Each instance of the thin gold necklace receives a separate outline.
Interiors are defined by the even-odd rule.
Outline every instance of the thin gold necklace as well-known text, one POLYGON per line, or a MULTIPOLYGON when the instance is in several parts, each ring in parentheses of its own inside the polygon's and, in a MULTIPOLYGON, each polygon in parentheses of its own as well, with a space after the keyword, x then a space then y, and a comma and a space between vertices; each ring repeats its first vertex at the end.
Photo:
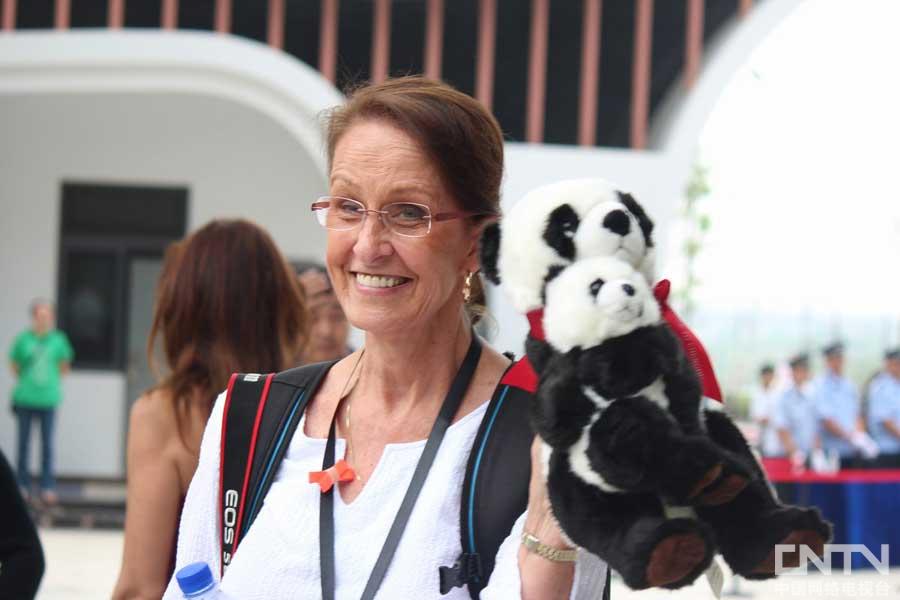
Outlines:
MULTIPOLYGON (((361 363, 365 351, 363 347, 351 372, 342 389, 338 403, 337 410, 339 410, 346 399, 347 404, 345 418, 346 440, 345 457, 345 461, 352 465, 352 461, 348 460, 353 446, 350 413, 351 401, 348 397, 355 387, 358 380, 348 389, 351 381, 361 363)), ((354 470, 357 480, 361 481, 362 479, 357 469, 354 470)))

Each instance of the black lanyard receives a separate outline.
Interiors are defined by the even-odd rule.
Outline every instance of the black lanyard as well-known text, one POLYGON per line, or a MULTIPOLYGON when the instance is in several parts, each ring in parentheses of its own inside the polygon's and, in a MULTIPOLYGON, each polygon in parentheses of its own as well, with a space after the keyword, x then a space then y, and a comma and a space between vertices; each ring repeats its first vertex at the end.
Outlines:
MULTIPOLYGON (((361 600, 371 600, 379 588, 386 573, 446 431, 455 416, 476 369, 481 353, 481 345, 473 331, 472 340, 466 355, 454 379, 432 428, 416 467, 411 481, 361 597, 361 600)), ((320 528, 320 554, 322 600, 333 600, 335 584, 334 531, 334 495, 337 483, 321 495, 319 516, 320 528)), ((322 469, 326 470, 335 464, 336 412, 332 420, 326 445, 322 469)))

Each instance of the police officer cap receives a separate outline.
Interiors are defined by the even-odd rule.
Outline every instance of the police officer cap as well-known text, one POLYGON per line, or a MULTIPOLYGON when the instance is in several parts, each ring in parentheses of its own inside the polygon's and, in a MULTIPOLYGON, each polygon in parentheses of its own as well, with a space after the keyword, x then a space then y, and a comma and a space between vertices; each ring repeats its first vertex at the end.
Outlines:
POLYGON ((833 342, 822 349, 823 354, 826 356, 834 356, 843 354, 844 350, 844 344, 841 342, 833 342))
POLYGON ((799 354, 794 356, 789 359, 789 364, 791 368, 808 368, 809 364, 809 358, 807 354, 799 354))
POLYGON ((889 350, 885 352, 885 360, 896 360, 900 359, 900 347, 889 349, 889 350))

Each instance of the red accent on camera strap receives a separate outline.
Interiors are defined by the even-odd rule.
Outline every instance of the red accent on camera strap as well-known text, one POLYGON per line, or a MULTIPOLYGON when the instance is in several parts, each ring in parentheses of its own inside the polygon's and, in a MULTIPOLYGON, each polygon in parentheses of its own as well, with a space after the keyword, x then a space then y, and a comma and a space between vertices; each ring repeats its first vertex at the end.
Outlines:
POLYGON ((246 379, 252 375, 236 374, 231 376, 227 390, 223 415, 220 452, 219 502, 217 520, 221 553, 220 576, 224 575, 224 571, 237 550, 243 522, 254 456, 262 420, 274 374, 253 375, 253 379, 246 379), (228 523, 229 510, 234 513, 234 523, 228 523), (227 500, 232 494, 237 497, 234 504, 227 500), (225 529, 233 533, 229 541, 225 529), (237 403, 232 402, 236 393, 238 397, 237 403), (258 385, 262 379, 262 390, 258 385), (246 463, 240 462, 246 458, 246 463))
POLYGON ((238 515, 235 530, 235 536, 232 554, 236 552, 240 539, 241 529, 243 522, 247 493, 260 425, 268 397, 270 386, 275 373, 270 373, 267 377, 261 395, 253 428, 253 431, 247 459, 244 480, 241 493, 238 515))

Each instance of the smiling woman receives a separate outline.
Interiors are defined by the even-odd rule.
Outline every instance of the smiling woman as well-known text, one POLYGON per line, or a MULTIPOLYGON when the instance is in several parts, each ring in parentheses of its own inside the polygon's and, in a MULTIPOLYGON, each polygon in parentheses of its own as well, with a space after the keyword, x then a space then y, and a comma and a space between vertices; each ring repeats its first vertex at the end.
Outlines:
MULTIPOLYGON (((444 591, 447 598, 597 598, 603 589, 607 569, 593 556, 572 550, 553 520, 545 492, 540 461, 527 454, 530 441, 496 447, 485 458, 524 475, 510 482, 519 499, 500 510, 503 534, 490 555, 481 557, 481 576, 445 586, 446 568, 463 555, 459 521, 466 468, 479 429, 490 428, 488 405, 499 406, 509 360, 480 342, 472 329, 472 310, 480 291, 478 249, 482 228, 498 214, 500 184, 503 172, 503 138, 495 119, 478 102, 446 85, 419 77, 406 77, 359 89, 327 121, 330 194, 311 204, 318 223, 327 229, 326 265, 336 295, 350 323, 365 332, 365 347, 339 361, 313 366, 322 377, 310 387, 305 413, 259 513, 221 580, 221 589, 234 598, 322 597, 327 598, 436 598, 444 591), (324 480, 339 474, 337 486, 324 480), (532 542, 527 548, 519 543, 524 536, 532 542)), ((219 573, 215 508, 223 403, 221 396, 206 431, 198 469, 187 498, 179 539, 178 566, 204 559, 219 573)), ((527 400, 506 402, 512 411, 527 412, 527 400)), ((166 598, 178 598, 176 585, 170 583, 166 598)))
MULTIPOLYGON (((474 223, 446 220, 431 225, 434 213, 441 215, 457 210, 454 196, 443 184, 441 175, 413 138, 394 126, 382 121, 363 121, 349 128, 335 147, 331 178, 333 195, 362 198, 379 213, 380 219, 362 219, 367 213, 361 203, 341 202, 336 209, 345 215, 349 204, 357 222, 353 230, 329 231, 326 262, 338 297, 352 322, 366 332, 405 335, 423 321, 451 324, 448 314, 434 319, 437 313, 459 310, 459 302, 448 302, 451 296, 462 297, 462 288, 467 276, 478 269, 477 241, 480 230, 474 223)), ((495 210, 457 213, 460 217, 475 214, 482 218, 495 210)))
MULTIPOLYGON (((437 231, 437 236, 424 243, 400 244, 407 252, 443 244, 458 247, 458 239, 449 239, 438 229, 449 228, 458 235, 467 225, 476 225, 499 213, 499 191, 503 170, 503 138, 494 118, 475 100, 447 86, 435 84, 425 79, 411 77, 391 80, 379 86, 363 87, 356 91, 348 104, 333 111, 329 117, 327 136, 331 194, 356 200, 362 210, 379 208, 401 202, 408 217, 410 205, 415 204, 424 209, 427 228, 419 228, 417 236, 437 231), (468 223, 442 225, 444 221, 466 216, 468 223)), ((460 285, 468 278, 471 283, 470 315, 477 318, 480 310, 477 300, 483 297, 480 276, 460 277, 460 285)), ((380 225, 398 232, 398 219, 382 214, 380 225)), ((336 286, 340 285, 329 259, 329 272, 336 286)), ((364 231, 359 232, 363 245, 373 241, 364 231)), ((477 272, 477 261, 473 261, 466 273, 477 272)), ((334 236, 330 236, 328 256, 332 256, 334 236)), ((415 277, 401 273, 403 285, 415 277)), ((380 224, 362 223, 364 230, 380 224)), ((377 243, 368 249, 379 251, 377 243)), ((481 230, 468 228, 477 235, 481 230)))

